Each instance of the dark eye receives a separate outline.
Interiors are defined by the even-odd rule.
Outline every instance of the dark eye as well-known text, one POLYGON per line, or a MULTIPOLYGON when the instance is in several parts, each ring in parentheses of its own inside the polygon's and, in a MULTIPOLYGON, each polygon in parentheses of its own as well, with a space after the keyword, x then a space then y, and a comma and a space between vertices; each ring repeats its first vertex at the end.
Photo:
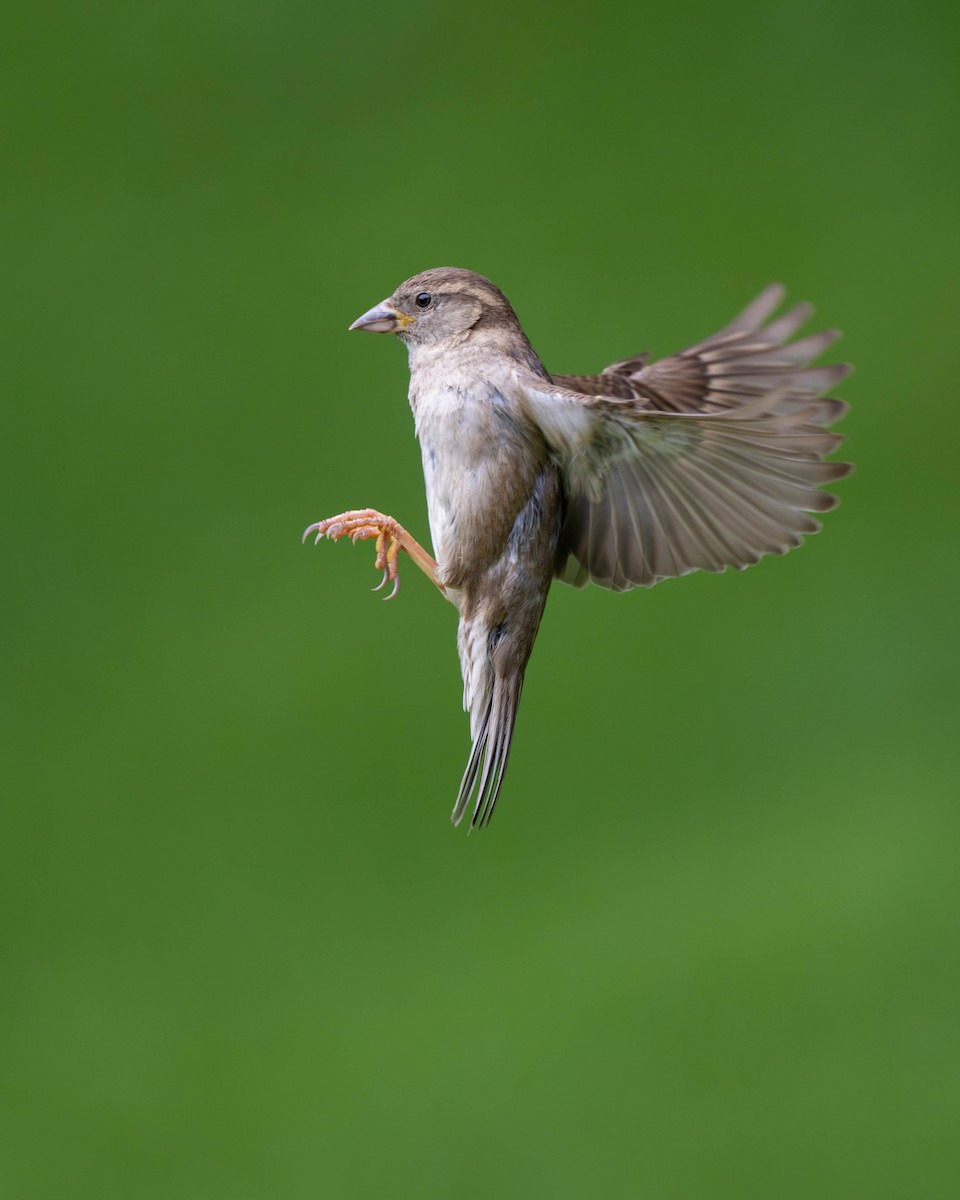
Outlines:
POLYGON ((418 307, 425 308, 429 306, 432 300, 432 294, 428 292, 421 292, 416 297, 415 302, 418 307))

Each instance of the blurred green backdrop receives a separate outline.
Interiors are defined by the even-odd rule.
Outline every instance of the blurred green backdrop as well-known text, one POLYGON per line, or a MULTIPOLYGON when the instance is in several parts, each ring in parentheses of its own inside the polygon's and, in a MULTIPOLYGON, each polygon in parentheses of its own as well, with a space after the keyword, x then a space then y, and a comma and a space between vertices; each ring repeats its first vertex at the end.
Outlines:
POLYGON ((5 468, 3 945, 0 1193, 11 1198, 482 1197, 954 1197, 958 1178, 957 566, 957 82, 955 5, 786 2, 638 6, 604 0, 565 15, 554 5, 324 5, 256 0, 129 3, 23 5, 3 16, 3 371, 5 468), (478 269, 504 287, 548 367, 585 372, 642 349, 666 354, 714 330, 773 277, 818 304, 817 324, 845 328, 848 455, 859 464, 822 536, 743 575, 695 577, 625 596, 555 589, 532 662, 506 791, 491 831, 469 838, 446 820, 469 746, 455 652, 455 614, 411 568, 399 601, 380 604, 370 546, 300 548, 302 527, 345 507, 376 504, 428 536, 403 349, 387 340, 345 335, 348 323, 415 270, 448 263, 478 269))

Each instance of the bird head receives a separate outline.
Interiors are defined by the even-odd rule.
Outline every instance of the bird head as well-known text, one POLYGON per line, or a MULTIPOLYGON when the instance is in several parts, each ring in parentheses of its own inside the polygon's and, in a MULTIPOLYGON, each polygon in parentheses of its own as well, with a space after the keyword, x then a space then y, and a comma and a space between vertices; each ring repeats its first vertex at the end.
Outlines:
POLYGON ((498 329, 523 336, 518 320, 510 304, 500 290, 483 276, 464 269, 443 267, 425 271, 403 282, 391 296, 358 318, 349 329, 383 333, 395 333, 411 348, 432 344, 439 348, 445 343, 459 343, 479 331, 494 331, 498 329))

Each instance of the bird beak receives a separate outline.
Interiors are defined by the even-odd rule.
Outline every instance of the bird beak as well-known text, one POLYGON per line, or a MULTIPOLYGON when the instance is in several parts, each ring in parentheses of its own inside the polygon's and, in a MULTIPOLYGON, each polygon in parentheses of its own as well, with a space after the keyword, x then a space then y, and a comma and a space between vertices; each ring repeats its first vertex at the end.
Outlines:
POLYGON ((349 330, 362 330, 378 333, 395 333, 400 331, 412 322, 413 318, 397 312, 388 299, 365 313, 349 326, 349 330))

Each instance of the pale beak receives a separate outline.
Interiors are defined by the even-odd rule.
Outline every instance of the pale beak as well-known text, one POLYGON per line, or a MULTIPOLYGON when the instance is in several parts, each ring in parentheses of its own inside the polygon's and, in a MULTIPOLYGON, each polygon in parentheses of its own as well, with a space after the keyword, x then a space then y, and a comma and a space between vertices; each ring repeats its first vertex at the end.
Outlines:
POLYGON ((411 322, 413 318, 398 313, 389 300, 385 300, 365 313, 349 326, 349 330, 362 330, 378 333, 395 333, 399 331, 411 322))

